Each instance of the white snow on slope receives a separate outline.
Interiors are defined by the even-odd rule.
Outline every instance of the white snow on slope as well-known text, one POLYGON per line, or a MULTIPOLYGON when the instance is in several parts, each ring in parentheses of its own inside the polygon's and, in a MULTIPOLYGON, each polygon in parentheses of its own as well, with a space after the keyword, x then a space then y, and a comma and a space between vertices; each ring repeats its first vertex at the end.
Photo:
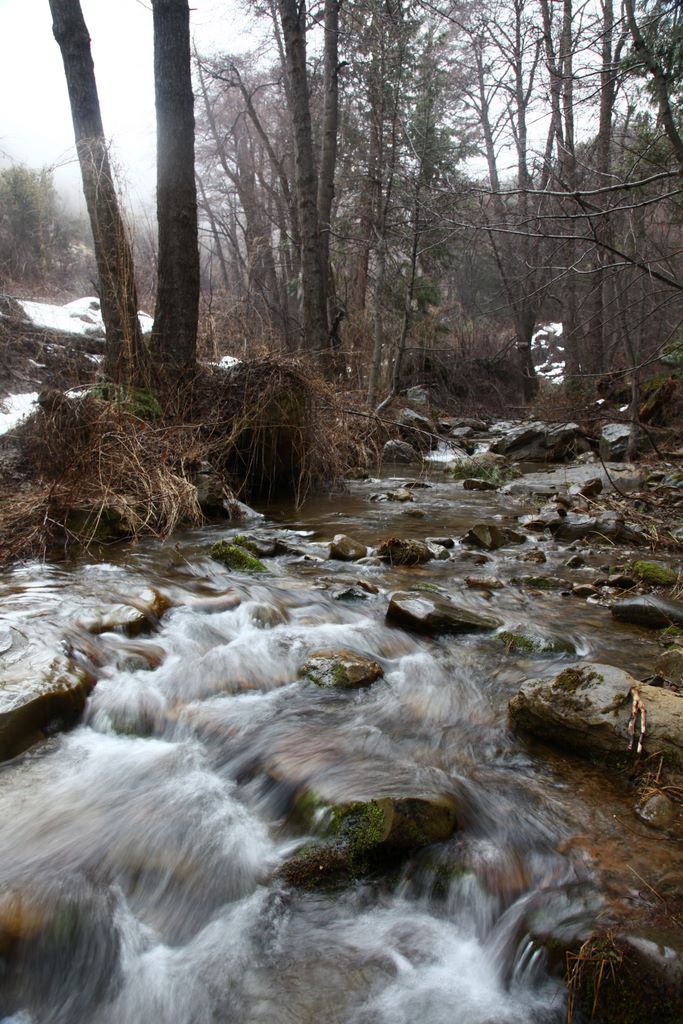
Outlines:
POLYGON ((38 396, 38 391, 29 393, 9 395, 7 398, 0 400, 0 435, 4 434, 11 430, 23 419, 33 411, 33 406, 38 396))
MULTIPOLYGON (((39 302, 18 300, 28 318, 36 327, 89 336, 104 334, 104 327, 98 298, 90 296, 76 300, 63 306, 39 302)), ((151 333, 154 319, 140 310, 138 316, 143 333, 151 333)))
POLYGON ((554 322, 541 325, 534 333, 532 337, 532 353, 536 354, 541 353, 545 356, 545 360, 536 366, 536 372, 539 377, 543 377, 555 383, 561 383, 564 378, 565 364, 564 359, 560 358, 560 353, 564 353, 564 346, 559 345, 557 341, 563 334, 563 323, 554 322))

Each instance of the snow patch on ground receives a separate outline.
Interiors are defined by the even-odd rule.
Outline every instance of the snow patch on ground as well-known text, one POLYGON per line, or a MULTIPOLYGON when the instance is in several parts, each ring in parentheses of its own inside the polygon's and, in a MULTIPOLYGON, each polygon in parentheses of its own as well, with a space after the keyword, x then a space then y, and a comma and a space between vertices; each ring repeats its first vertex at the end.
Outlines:
MULTIPOLYGON (((47 303, 18 300, 27 317, 36 327, 86 336, 104 336, 104 326, 98 297, 88 296, 60 306, 47 303)), ((143 334, 152 333, 153 318, 140 310, 138 317, 143 334)))
POLYGON ((38 392, 27 393, 10 395, 0 401, 0 435, 5 434, 13 428, 33 411, 33 407, 38 397, 38 392))
POLYGON ((536 365, 536 374, 555 383, 560 383, 564 380, 565 362, 563 357, 564 347, 557 343, 563 333, 563 324, 556 321, 539 326, 532 336, 532 353, 536 358, 543 357, 542 361, 536 365))
POLYGON ((228 368, 237 364, 241 363, 241 360, 235 357, 228 355, 224 355, 219 361, 216 365, 222 368, 228 368))

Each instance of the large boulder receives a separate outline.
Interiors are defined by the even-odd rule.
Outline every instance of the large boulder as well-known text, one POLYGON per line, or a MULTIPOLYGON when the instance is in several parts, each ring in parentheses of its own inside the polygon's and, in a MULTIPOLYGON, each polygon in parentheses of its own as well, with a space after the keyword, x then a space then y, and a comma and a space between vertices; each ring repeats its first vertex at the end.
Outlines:
POLYGON ((447 633, 462 633, 492 630, 497 628, 501 625, 500 621, 490 616, 477 613, 446 598, 438 595, 424 592, 399 592, 392 595, 386 615, 387 624, 400 626, 411 631, 429 635, 437 635, 447 633))
POLYGON ((574 750, 585 756, 598 756, 621 761, 636 748, 644 724, 644 751, 662 752, 670 765, 683 769, 683 698, 667 690, 642 683, 623 670, 605 664, 583 663, 566 669, 551 679, 528 679, 508 705, 511 721, 520 730, 536 736, 546 742, 574 750), (633 736, 628 733, 636 696, 644 707, 645 714, 639 713, 633 725, 633 736))
POLYGON ((672 625, 683 628, 683 602, 667 599, 655 594, 648 594, 631 597, 616 601, 612 607, 612 616, 621 621, 651 628, 665 628, 672 625))
POLYGON ((67 656, 37 642, 27 641, 15 628, 11 628, 2 635, 3 643, 0 659, 0 761, 8 760, 27 749, 34 743, 56 729, 74 724, 83 711, 87 697, 95 682, 94 678, 82 668, 77 668, 67 656))
POLYGON ((388 440, 383 448, 382 461, 386 463, 411 464, 420 460, 420 455, 413 445, 401 440, 388 440))
POLYGON ((553 462, 564 461, 589 450, 590 446, 577 424, 571 423, 548 425, 541 422, 533 422, 512 429, 490 447, 493 452, 510 456, 516 459, 534 462, 553 462))
POLYGON ((436 441, 434 424, 428 418, 413 410, 406 408, 401 411, 398 418, 400 435, 402 439, 421 452, 429 451, 434 445, 436 441))
POLYGON ((618 423, 611 423, 603 426, 599 440, 599 449, 601 457, 604 461, 624 461, 627 456, 629 440, 631 429, 628 424, 618 423))

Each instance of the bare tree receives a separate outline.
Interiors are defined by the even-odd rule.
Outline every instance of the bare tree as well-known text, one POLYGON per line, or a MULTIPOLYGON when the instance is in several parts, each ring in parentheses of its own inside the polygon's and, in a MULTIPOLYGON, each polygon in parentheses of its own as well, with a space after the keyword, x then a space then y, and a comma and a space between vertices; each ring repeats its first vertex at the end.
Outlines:
POLYGON ((146 381, 144 349, 137 313, 137 298, 132 251, 118 201, 102 121, 89 37, 79 0, 49 0, 53 23, 53 33, 62 53, 84 193, 93 235, 98 274, 101 306, 106 336, 104 371, 108 378, 118 383, 139 384, 146 381))
POLYGON ((194 165, 194 100, 192 91, 188 0, 153 0, 155 93, 157 122, 157 211, 159 248, 157 294, 152 346, 162 381, 169 385, 190 377, 195 368, 200 281, 197 222, 197 201, 194 165))

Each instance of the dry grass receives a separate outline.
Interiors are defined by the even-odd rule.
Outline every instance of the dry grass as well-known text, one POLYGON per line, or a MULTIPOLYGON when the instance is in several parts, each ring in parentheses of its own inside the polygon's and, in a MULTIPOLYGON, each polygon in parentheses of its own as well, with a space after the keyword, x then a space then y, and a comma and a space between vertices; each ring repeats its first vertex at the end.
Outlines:
POLYGON ((149 533, 164 537, 181 525, 197 525, 203 518, 195 486, 198 470, 209 467, 225 494, 262 499, 285 496, 299 503, 311 489, 332 486, 345 469, 348 424, 332 388, 302 365, 268 360, 236 366, 229 372, 216 368, 201 371, 186 394, 174 396, 172 413, 151 419, 150 403, 118 394, 112 402, 91 393, 73 398, 55 390, 42 396, 39 411, 2 441, 5 458, 0 463, 4 497, 0 501, 0 561, 44 553, 56 541, 75 540, 82 544, 149 533))

